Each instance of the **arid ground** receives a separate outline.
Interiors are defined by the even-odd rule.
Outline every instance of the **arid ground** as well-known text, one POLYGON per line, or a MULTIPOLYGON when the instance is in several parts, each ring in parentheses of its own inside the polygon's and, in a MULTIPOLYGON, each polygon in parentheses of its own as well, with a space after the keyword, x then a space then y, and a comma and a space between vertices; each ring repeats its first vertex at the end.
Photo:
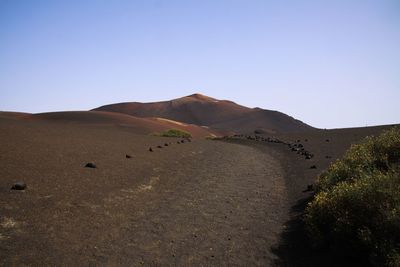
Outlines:
MULTIPOLYGON (((378 133, 389 126, 331 130, 318 130, 283 114, 236 106, 233 102, 221 101, 197 95, 160 104, 156 115, 164 118, 146 118, 104 111, 70 112, 35 114, 0 112, 0 266, 31 265, 130 266, 318 266, 330 256, 312 250, 302 227, 301 215, 307 200, 314 192, 306 189, 330 163, 341 156, 352 143, 358 142, 365 136, 378 133), (249 123, 252 135, 214 140, 205 137, 231 132, 233 127, 240 127, 241 121, 257 118, 249 123), (154 136, 153 132, 159 132, 172 127, 190 131, 195 136, 192 140, 154 136), (203 106, 209 110, 222 112, 218 122, 213 121, 212 112, 207 115, 199 110, 203 106), (292 148, 293 144, 301 145, 312 157, 307 159, 292 148), (185 123, 173 121, 179 112, 188 112, 193 106, 185 123), (10 190, 16 181, 24 181, 27 185, 26 190, 10 190), (258 138, 254 141, 254 125, 265 125, 258 138), (238 121, 234 118, 240 110, 244 115, 238 121), (86 163, 94 163, 96 168, 85 168, 86 163), (206 125, 221 125, 217 130, 206 125), (281 140, 278 143, 264 140, 281 140), (200 125, 191 124, 195 119, 200 125)), ((329 261, 334 266, 343 265, 343 261, 337 257, 329 261)))

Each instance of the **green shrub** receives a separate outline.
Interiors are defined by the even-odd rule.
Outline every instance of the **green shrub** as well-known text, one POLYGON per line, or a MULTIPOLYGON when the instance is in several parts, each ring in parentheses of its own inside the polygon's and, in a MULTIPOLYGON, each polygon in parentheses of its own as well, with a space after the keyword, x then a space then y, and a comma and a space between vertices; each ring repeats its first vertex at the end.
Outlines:
POLYGON ((361 144, 352 146, 343 159, 336 162, 324 173, 317 180, 317 193, 313 200, 307 207, 305 219, 308 230, 316 245, 323 244, 344 249, 349 249, 358 255, 368 255, 372 263, 377 265, 400 266, 400 170, 399 166, 400 160, 400 129, 392 128, 378 137, 368 137, 361 144))
POLYGON ((163 132, 158 136, 167 137, 173 137, 186 138, 190 138, 192 137, 190 133, 182 130, 174 129, 170 129, 168 130, 163 132))

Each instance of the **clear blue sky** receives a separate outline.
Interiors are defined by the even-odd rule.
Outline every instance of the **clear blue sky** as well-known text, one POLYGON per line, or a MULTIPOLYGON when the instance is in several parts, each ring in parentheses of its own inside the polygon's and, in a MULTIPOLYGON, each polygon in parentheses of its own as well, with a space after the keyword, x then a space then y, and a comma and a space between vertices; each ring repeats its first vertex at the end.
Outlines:
POLYGON ((126 0, 82 0, 48 1, 0 0, 0 110, 38 112, 65 110, 87 110, 104 104, 128 101, 154 101, 170 99, 198 92, 220 99, 229 99, 244 105, 282 111, 316 127, 328 128, 400 123, 400 0, 317 0, 313 1, 257 0, 181 0, 126 0))

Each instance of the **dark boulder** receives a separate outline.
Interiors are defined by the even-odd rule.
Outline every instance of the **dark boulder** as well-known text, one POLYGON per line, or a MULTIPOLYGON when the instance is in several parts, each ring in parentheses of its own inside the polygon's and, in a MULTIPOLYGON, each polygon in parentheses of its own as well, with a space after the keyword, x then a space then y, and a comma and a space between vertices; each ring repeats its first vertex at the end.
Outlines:
POLYGON ((97 168, 97 166, 93 163, 87 163, 85 166, 85 167, 90 168, 97 168))
POLYGON ((14 184, 11 188, 13 190, 25 190, 27 186, 26 183, 22 182, 23 181, 19 181, 15 183, 14 184))

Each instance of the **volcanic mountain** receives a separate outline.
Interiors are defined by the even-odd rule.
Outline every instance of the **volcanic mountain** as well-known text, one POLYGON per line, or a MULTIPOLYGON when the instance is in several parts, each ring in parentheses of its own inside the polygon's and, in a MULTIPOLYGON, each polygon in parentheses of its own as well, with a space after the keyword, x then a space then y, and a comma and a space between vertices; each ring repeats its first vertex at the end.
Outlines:
POLYGON ((103 111, 121 113, 139 117, 156 117, 168 119, 201 126, 206 126, 214 129, 244 133, 259 130, 272 133, 279 132, 294 132, 305 131, 315 129, 310 126, 283 113, 277 111, 267 110, 259 108, 248 108, 227 100, 220 100, 200 94, 194 94, 184 97, 168 101, 148 103, 130 102, 112 104, 99 107, 94 109, 94 111, 103 111))

